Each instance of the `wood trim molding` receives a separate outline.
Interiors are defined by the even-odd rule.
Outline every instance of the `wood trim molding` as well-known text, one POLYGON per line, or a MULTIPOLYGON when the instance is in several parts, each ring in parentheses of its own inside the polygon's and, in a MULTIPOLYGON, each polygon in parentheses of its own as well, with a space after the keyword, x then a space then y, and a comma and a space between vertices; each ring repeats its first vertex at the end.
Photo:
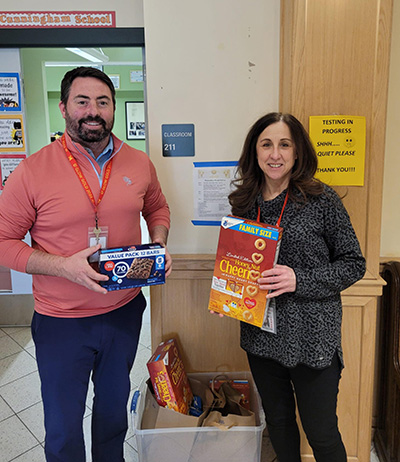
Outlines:
MULTIPOLYGON (((170 277, 172 279, 190 279, 195 276, 202 279, 211 279, 213 273, 215 260, 215 254, 172 254, 173 264, 173 271, 170 277)), ((380 296, 382 292, 382 287, 387 283, 380 277, 374 278, 371 274, 367 274, 364 278, 342 292, 342 296, 380 296)))

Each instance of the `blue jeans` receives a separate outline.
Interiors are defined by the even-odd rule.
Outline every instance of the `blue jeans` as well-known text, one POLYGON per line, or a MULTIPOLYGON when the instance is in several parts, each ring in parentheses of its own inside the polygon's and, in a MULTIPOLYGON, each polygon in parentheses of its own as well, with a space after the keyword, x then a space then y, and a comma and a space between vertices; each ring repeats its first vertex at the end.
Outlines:
POLYGON ((93 462, 124 462, 123 445, 128 426, 127 406, 130 390, 130 380, 129 375, 136 354, 142 321, 142 314, 147 304, 141 292, 132 301, 120 308, 105 314, 83 318, 59 318, 42 315, 35 312, 32 321, 32 334, 36 349, 36 357, 39 371, 44 410, 46 436, 45 441, 46 462, 85 462, 85 449, 82 425, 90 375, 91 373, 94 387, 94 396, 92 414, 92 454, 93 462))
POLYGON ((295 410, 297 405, 302 425, 317 462, 347 462, 347 457, 338 427, 336 410, 338 389, 342 366, 336 353, 333 358, 330 366, 324 369, 314 369, 304 365, 299 365, 293 368, 288 368, 275 361, 248 354, 249 362, 253 377, 260 395, 266 416, 267 425, 271 442, 278 458, 279 462, 301 462, 300 451, 300 439, 295 410))

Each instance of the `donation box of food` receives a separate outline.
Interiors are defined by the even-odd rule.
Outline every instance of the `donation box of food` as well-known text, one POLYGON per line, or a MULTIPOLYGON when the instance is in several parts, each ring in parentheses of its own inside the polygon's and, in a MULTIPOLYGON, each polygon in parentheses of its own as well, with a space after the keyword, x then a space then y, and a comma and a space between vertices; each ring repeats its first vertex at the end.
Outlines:
POLYGON ((215 312, 261 327, 267 322, 268 308, 267 291, 260 289, 257 281, 260 277, 262 272, 273 267, 277 261, 283 228, 232 216, 226 216, 222 218, 208 309, 215 312))
POLYGON ((188 373, 187 375, 193 394, 200 397, 204 406, 204 412, 197 417, 180 413, 158 404, 154 394, 149 386, 150 380, 143 382, 133 396, 131 407, 132 422, 137 444, 139 462, 153 462, 157 461, 168 462, 260 462, 261 458, 262 436, 265 425, 265 418, 260 399, 250 372, 244 372, 223 372, 225 379, 241 380, 249 383, 248 403, 253 417, 251 425, 238 424, 226 427, 213 423, 207 425, 206 420, 212 399, 210 388, 210 384, 221 372, 199 373, 188 373))

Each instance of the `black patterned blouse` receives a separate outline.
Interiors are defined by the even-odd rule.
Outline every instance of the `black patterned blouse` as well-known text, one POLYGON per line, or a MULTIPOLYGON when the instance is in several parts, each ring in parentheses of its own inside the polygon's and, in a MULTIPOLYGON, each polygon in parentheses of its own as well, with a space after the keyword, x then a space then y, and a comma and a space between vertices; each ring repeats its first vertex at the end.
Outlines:
MULTIPOLYGON (((311 197, 305 205, 300 205, 289 200, 284 211, 281 223, 283 235, 277 264, 286 265, 292 268, 296 275, 296 290, 292 293, 286 293, 276 297, 276 334, 266 332, 255 326, 241 322, 241 348, 252 354, 273 359, 288 367, 304 364, 313 368, 323 368, 329 366, 336 350, 343 364, 343 356, 341 344, 341 333, 342 311, 340 292, 362 278, 365 272, 365 261, 348 214, 339 197, 332 188, 325 186, 325 192, 319 196, 311 197)), ((282 208, 286 192, 284 191, 271 201, 263 201, 261 195, 257 200, 257 205, 243 218, 256 219, 258 205, 261 210, 261 221, 268 224, 276 224, 282 208)))

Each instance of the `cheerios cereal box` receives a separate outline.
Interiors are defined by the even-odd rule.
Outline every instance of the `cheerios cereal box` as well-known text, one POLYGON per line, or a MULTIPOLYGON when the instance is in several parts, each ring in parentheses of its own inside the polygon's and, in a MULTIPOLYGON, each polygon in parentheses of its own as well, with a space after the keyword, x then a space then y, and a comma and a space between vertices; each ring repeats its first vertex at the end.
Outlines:
POLYGON ((231 216, 225 216, 222 220, 211 289, 208 309, 259 327, 265 325, 267 302, 266 296, 268 292, 260 289, 257 281, 262 272, 273 267, 277 261, 283 229, 279 227, 231 216))
POLYGON ((147 363, 147 366, 155 394, 156 399, 159 405, 169 408, 184 414, 188 414, 190 406, 193 400, 193 395, 185 370, 183 362, 181 358, 176 340, 172 338, 167 341, 160 343, 147 363))

